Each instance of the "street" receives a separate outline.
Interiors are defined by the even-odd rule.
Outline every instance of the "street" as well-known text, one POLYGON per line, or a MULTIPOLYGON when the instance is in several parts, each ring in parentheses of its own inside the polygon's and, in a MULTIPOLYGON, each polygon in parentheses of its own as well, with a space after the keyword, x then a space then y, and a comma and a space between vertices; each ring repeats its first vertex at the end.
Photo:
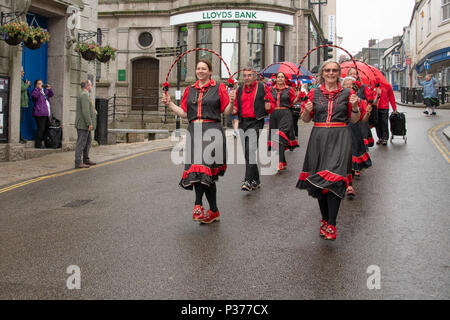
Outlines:
MULTIPOLYGON (((399 107, 399 111, 407 113, 407 145, 400 136, 386 147, 376 145, 369 150, 374 167, 362 172, 361 178, 354 183, 356 194, 355 200, 344 199, 337 220, 338 237, 334 243, 319 238, 320 213, 317 201, 295 187, 302 165, 311 128, 310 124, 300 124, 299 148, 287 154, 288 170, 282 174, 262 177, 262 188, 249 194, 241 191, 240 186, 244 176, 245 165, 230 165, 225 175, 218 182, 218 205, 222 220, 209 225, 200 225, 191 220, 195 194, 177 187, 184 167, 170 163, 170 150, 153 152, 139 157, 34 183, 0 194, 0 299, 319 299, 450 299, 450 200, 449 193, 450 175, 449 164, 428 135, 429 129, 450 120, 450 110, 437 110, 438 117, 423 117, 422 109, 399 107), (66 284, 70 274, 65 271, 74 264, 81 270, 81 289, 69 290, 66 284), (381 278, 379 289, 368 289, 371 266, 379 267, 381 278)), ((441 134, 441 142, 450 150, 448 140, 441 134)))

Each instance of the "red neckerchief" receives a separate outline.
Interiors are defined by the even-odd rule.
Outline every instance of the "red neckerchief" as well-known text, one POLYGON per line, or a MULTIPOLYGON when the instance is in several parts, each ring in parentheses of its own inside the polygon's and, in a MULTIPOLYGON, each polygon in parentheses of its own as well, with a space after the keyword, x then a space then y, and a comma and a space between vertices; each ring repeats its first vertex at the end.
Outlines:
POLYGON ((202 88, 206 88, 210 86, 215 86, 216 84, 216 82, 212 79, 210 79, 209 83, 208 83, 202 87, 199 86, 199 80, 197 80, 195 84, 192 85, 192 87, 194 87, 198 90, 202 88))
POLYGON ((253 83, 249 86, 246 84, 244 85, 244 89, 247 94, 251 93, 256 87, 257 85, 257 81, 253 81, 255 82, 253 83))

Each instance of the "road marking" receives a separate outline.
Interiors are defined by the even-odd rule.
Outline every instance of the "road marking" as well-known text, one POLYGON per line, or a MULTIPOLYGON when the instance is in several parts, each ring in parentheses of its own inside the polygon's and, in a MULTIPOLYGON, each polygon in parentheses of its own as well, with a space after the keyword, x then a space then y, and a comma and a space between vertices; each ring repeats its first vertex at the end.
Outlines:
POLYGON ((450 153, 444 144, 438 137, 436 133, 442 127, 450 124, 450 122, 447 122, 436 126, 429 129, 428 134, 430 138, 435 145, 439 151, 447 161, 449 164, 450 162, 450 153))
POLYGON ((28 180, 0 189, 0 194, 28 185, 34 183, 52 178, 54 178, 71 174, 84 171, 106 166, 117 163, 122 162, 135 158, 148 154, 159 151, 166 150, 174 146, 169 147, 163 147, 139 153, 133 155, 118 159, 107 161, 103 163, 84 169, 74 169, 54 174, 39 177, 28 180))

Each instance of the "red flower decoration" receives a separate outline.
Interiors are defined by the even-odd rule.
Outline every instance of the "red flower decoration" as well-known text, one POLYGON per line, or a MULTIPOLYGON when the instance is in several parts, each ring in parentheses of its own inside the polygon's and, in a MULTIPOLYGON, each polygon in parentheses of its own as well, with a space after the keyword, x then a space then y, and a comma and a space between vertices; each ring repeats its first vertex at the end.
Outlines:
POLYGON ((170 86, 171 85, 167 82, 163 83, 163 90, 167 92, 169 90, 170 86))
POLYGON ((238 81, 232 78, 230 78, 227 80, 228 86, 229 87, 234 87, 237 82, 238 81))
POLYGON ((308 100, 308 96, 307 95, 304 91, 300 91, 299 95, 298 97, 300 101, 304 101, 308 100))

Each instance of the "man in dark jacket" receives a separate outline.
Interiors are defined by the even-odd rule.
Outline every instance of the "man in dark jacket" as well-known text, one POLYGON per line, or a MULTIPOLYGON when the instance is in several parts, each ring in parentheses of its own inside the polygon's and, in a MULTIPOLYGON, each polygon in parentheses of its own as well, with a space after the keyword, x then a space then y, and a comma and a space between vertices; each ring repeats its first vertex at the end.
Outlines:
POLYGON ((245 153, 246 167, 245 179, 241 187, 242 190, 246 191, 257 190, 260 186, 260 180, 256 154, 257 150, 259 135, 264 126, 264 117, 268 115, 265 106, 265 88, 263 84, 258 82, 256 78, 256 73, 250 69, 243 72, 244 80, 244 85, 238 88, 235 101, 235 113, 239 118, 239 125, 243 147, 245 153))
POLYGON ((77 99, 75 126, 77 130, 77 141, 75 155, 75 168, 88 168, 96 163, 89 160, 89 152, 92 140, 91 131, 95 130, 96 126, 96 112, 92 101, 89 96, 92 86, 91 80, 86 80, 81 83, 82 92, 77 99), (83 162, 80 160, 83 156, 83 162))

